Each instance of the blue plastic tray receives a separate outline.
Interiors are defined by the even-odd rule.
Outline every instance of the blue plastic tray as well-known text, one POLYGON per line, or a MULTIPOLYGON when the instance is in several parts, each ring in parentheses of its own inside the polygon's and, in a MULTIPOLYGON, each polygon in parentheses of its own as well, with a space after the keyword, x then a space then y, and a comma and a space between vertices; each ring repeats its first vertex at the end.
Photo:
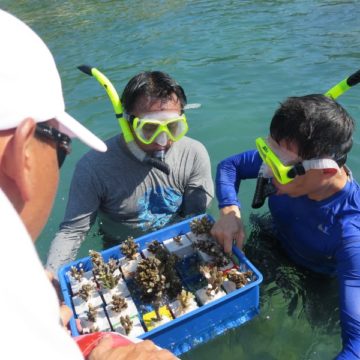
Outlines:
MULTIPOLYGON (((156 328, 143 334, 138 338, 145 339, 150 339, 156 343, 160 347, 168 349, 176 355, 179 355, 191 349, 197 345, 205 342, 223 333, 227 330, 241 325, 251 319, 259 313, 259 285, 263 279, 262 275, 244 255, 241 251, 234 247, 233 252, 237 258, 241 267, 251 270, 254 274, 252 282, 237 290, 226 295, 219 299, 202 306, 195 310, 156 328)), ((181 234, 187 234, 190 230, 190 223, 193 219, 207 216, 211 219, 210 215, 200 215, 144 236, 135 239, 141 250, 145 249, 148 243, 155 239, 160 242, 181 234)), ((67 273, 72 266, 76 266, 82 263, 85 271, 91 270, 92 266, 90 257, 86 257, 67 264, 61 267, 58 274, 61 289, 66 304, 74 310, 71 298, 71 288, 67 273)), ((111 258, 118 259, 122 257, 119 246, 114 247, 101 252, 105 262, 111 258)), ((74 318, 70 320, 71 332, 73 336, 79 335, 74 318)))

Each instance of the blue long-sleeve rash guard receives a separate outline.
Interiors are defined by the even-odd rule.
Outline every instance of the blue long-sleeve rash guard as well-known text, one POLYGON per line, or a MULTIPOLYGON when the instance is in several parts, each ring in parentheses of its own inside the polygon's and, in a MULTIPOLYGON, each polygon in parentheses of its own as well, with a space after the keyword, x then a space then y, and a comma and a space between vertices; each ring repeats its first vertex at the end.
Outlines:
MULTIPOLYGON (((351 178, 343 189, 325 200, 319 201, 310 200, 307 196, 292 198, 286 195, 273 195, 269 197, 269 207, 280 242, 293 261, 314 271, 323 273, 336 274, 339 280, 340 292, 340 318, 342 330, 343 348, 337 359, 360 359, 360 193, 359 184, 351 178)), ((262 161, 256 149, 226 158, 218 165, 216 179, 216 193, 220 208, 231 205, 240 206, 237 196, 241 180, 257 177, 262 161)))

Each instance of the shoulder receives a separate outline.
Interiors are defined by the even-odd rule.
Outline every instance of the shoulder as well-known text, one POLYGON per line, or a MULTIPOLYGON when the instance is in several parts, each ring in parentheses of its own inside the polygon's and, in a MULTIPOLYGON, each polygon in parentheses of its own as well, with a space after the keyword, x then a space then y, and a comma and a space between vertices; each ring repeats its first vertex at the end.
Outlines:
POLYGON ((334 214, 338 218, 341 225, 341 236, 343 239, 344 244, 349 242, 353 244, 355 243, 360 245, 360 191, 359 184, 353 180, 347 184, 345 190, 346 196, 342 197, 342 198, 338 203, 334 202, 333 206, 334 214))
POLYGON ((119 135, 117 135, 113 137, 106 140, 105 142, 107 146, 107 151, 105 152, 101 152, 94 150, 90 150, 85 154, 80 159, 78 163, 86 163, 101 162, 107 159, 114 157, 114 154, 120 154, 121 152, 119 142, 119 135))
POLYGON ((119 141, 119 134, 105 141, 108 148, 106 152, 100 152, 95 150, 91 150, 86 153, 80 158, 76 164, 75 170, 75 174, 90 174, 94 173, 101 174, 104 172, 104 169, 112 168, 115 166, 117 167, 124 162, 118 159, 122 156, 119 141))
POLYGON ((358 199, 360 199, 360 187, 358 182, 354 179, 351 179, 353 180, 349 182, 350 193, 351 191, 352 195, 358 199))
POLYGON ((208 153, 206 147, 199 141, 189 137, 184 136, 180 141, 174 143, 173 146, 175 150, 184 152, 195 153, 199 153, 206 154, 208 153))
POLYGON ((341 216, 341 218, 348 220, 352 222, 355 218, 357 223, 359 219, 360 215, 360 188, 358 182, 353 180, 346 183, 345 187, 341 190, 338 198, 333 203, 335 211, 337 210, 341 216))

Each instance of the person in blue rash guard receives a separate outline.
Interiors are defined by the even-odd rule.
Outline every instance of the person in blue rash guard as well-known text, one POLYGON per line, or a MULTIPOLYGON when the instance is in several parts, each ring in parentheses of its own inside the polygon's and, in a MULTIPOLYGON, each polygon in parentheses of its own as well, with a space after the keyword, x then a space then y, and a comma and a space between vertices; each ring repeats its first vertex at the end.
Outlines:
POLYGON ((212 234, 224 248, 225 252, 230 252, 233 241, 241 249, 245 236, 237 196, 241 180, 257 178, 260 170, 270 176, 276 192, 269 196, 268 203, 276 236, 282 247, 294 263, 318 273, 337 276, 339 285, 340 313, 343 347, 335 359, 360 359, 360 194, 359 185, 352 177, 351 170, 345 165, 347 154, 351 150, 354 127, 354 121, 338 103, 331 99, 322 95, 309 95, 301 97, 291 97, 281 104, 271 120, 270 135, 267 139, 260 138, 256 140, 258 150, 247 151, 227 158, 218 164, 216 180, 216 194, 219 202, 220 216, 212 230, 212 234))

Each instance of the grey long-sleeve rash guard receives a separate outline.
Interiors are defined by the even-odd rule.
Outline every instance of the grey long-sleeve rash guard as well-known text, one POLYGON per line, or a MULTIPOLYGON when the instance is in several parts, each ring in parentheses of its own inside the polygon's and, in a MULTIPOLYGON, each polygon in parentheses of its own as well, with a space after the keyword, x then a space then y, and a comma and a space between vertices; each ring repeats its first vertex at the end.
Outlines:
POLYGON ((105 153, 90 151, 81 158, 77 164, 72 181, 64 219, 51 245, 46 267, 55 272, 63 264, 75 259, 79 248, 98 215, 101 229, 107 239, 119 243, 129 235, 136 236, 158 229, 175 221, 179 216, 183 217, 193 214, 203 213, 213 197, 213 183, 211 175, 211 168, 209 156, 204 146, 199 142, 190 138, 186 137, 173 144, 166 154, 165 161, 169 164, 171 171, 169 176, 158 170, 140 162, 129 152, 122 137, 118 135, 106 141, 109 150, 105 153))

